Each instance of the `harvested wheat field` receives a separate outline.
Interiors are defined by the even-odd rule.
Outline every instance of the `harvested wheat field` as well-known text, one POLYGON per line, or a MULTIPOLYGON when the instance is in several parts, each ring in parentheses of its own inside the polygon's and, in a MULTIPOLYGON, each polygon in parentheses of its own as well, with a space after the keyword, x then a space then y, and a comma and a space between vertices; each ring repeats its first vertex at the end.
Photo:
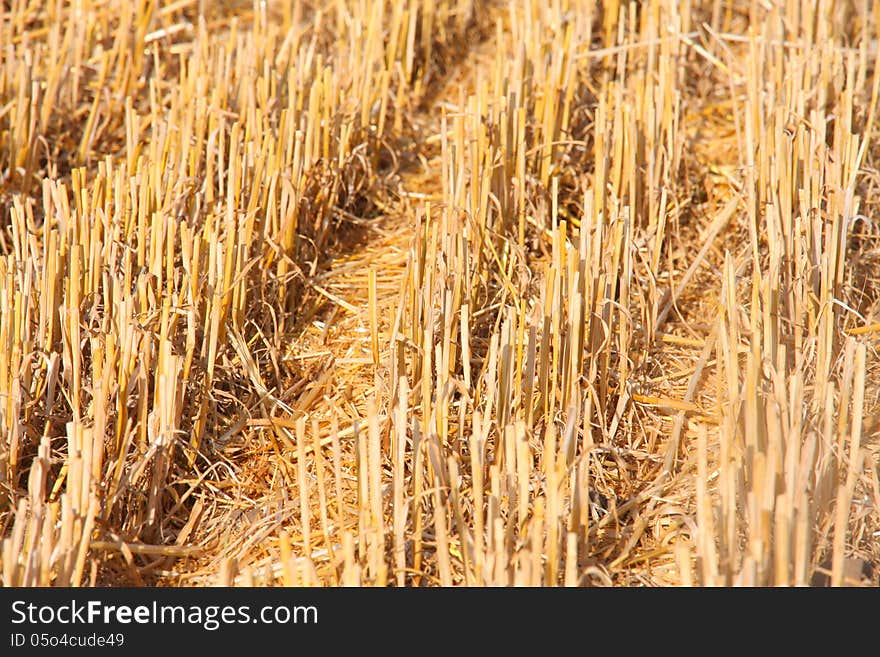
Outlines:
POLYGON ((0 570, 4 586, 730 586, 877 585, 880 580, 880 82, 880 5, 870 0, 321 0, 303 1, 6 0, 0 4, 0 570))

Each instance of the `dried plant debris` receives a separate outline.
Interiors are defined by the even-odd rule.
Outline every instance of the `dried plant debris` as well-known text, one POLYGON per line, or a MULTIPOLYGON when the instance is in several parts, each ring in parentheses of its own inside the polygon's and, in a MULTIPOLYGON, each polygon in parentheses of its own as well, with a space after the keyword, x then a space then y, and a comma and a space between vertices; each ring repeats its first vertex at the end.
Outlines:
POLYGON ((869 2, 786 0, 774 3, 438 0, 306 2, 11 1, 0 7, 0 572, 2 585, 756 586, 875 585, 880 563, 880 373, 878 369, 880 228, 879 5, 869 2))

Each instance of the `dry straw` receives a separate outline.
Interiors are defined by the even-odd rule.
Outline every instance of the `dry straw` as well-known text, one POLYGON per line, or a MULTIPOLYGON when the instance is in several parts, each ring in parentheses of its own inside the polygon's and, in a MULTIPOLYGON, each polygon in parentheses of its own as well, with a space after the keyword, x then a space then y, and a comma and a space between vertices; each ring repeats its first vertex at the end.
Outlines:
POLYGON ((84 0, 75 3, 12 1, 0 10, 0 198, 0 517, 3 585, 400 585, 808 585, 824 574, 833 586, 876 581, 880 524, 877 332, 878 48, 879 9, 873 3, 797 0, 769 3, 465 0, 216 3, 84 0))

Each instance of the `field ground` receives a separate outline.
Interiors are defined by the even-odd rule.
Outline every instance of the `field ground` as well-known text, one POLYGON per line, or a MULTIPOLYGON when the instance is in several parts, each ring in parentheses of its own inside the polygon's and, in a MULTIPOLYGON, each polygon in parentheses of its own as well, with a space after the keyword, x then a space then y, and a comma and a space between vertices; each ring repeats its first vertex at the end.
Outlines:
POLYGON ((7 0, 0 5, 0 522, 3 585, 347 585, 452 586, 877 585, 880 581, 880 149, 878 40, 880 6, 866 0, 683 1, 314 0, 306 1, 7 0))

